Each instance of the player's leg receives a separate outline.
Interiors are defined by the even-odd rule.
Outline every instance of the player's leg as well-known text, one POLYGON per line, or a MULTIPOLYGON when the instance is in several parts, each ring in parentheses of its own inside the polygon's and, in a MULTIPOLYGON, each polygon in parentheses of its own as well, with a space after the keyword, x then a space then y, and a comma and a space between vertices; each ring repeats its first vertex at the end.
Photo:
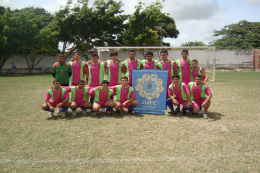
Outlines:
MULTIPOLYGON (((203 107, 204 110, 203 110, 202 114, 205 119, 208 119, 207 115, 207 111, 210 106, 210 99, 203 107)), ((205 99, 204 98, 204 100, 205 100, 205 99)))
POLYGON ((93 106, 93 111, 97 112, 96 113, 97 116, 99 113, 100 108, 101 110, 102 104, 98 102, 95 102, 93 106))
POLYGON ((70 103, 68 102, 66 103, 62 106, 61 112, 61 116, 64 118, 66 114, 66 109, 67 111, 70 106, 70 103))
POLYGON ((171 110, 171 115, 175 115, 176 114, 174 110, 173 104, 170 98, 169 98, 167 99, 166 100, 166 106, 168 106, 171 110))
POLYGON ((116 113, 119 114, 120 114, 120 108, 122 107, 122 103, 118 101, 115 103, 115 105, 116 113))
POLYGON ((76 116, 76 110, 78 106, 76 102, 77 101, 72 101, 70 107, 72 110, 72 116, 76 116))
POLYGON ((89 102, 84 102, 83 106, 81 107, 82 109, 82 114, 85 115, 86 113, 86 109, 88 109, 92 107, 91 103, 89 102))
POLYGON ((133 109, 138 105, 138 101, 136 100, 134 100, 130 102, 125 106, 128 108, 128 112, 131 114, 135 113, 135 111, 133 109))
POLYGON ((50 103, 52 107, 50 108, 47 103, 45 103, 42 105, 42 109, 49 112, 49 118, 53 117, 54 111, 56 106, 57 105, 52 102, 50 102, 50 103))
POLYGON ((185 116, 186 116, 186 112, 187 110, 190 111, 192 110, 192 107, 190 107, 186 106, 188 105, 188 101, 186 100, 182 100, 181 102, 180 100, 180 105, 181 103, 183 107, 182 110, 182 115, 185 116))
POLYGON ((193 101, 192 106, 192 112, 195 114, 199 112, 200 108, 200 104, 197 103, 197 101, 193 101))
POLYGON ((112 113, 112 111, 111 111, 115 105, 115 103, 111 100, 107 100, 104 105, 104 107, 108 107, 107 108, 106 110, 108 115, 111 115, 112 113))

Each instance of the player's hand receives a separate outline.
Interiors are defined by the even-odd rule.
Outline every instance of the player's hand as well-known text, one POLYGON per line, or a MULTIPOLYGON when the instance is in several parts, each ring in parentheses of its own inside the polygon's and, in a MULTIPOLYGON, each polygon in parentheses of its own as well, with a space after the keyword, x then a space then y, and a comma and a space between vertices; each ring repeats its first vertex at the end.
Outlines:
POLYGON ((203 81, 202 80, 201 85, 205 85, 206 83, 207 82, 203 81))
POLYGON ((51 106, 48 108, 52 111, 56 110, 51 106))
POLYGON ((122 62, 121 59, 118 59, 118 62, 122 62))
POLYGON ((176 106, 180 104, 175 100, 174 99, 173 104, 176 106))
POLYGON ((89 61, 86 63, 91 64, 92 64, 92 61, 89 61))
POLYGON ((75 62, 74 61, 73 57, 72 59, 70 59, 71 62, 75 62))
POLYGON ((60 104, 57 104, 57 107, 61 108, 63 106, 62 103, 58 103, 60 104))
POLYGON ((207 103, 207 101, 204 101, 201 105, 203 108, 207 103))
POLYGON ((85 82, 85 85, 89 84, 88 83, 87 79, 85 82))
POLYGON ((97 86, 99 87, 95 87, 95 90, 100 90, 101 88, 101 86, 97 86))
POLYGON ((192 103, 191 102, 188 102, 187 106, 190 106, 188 107, 192 106, 192 103))
POLYGON ((49 89, 51 89, 55 86, 53 84, 52 87, 51 85, 49 89))
POLYGON ((55 62, 54 65, 59 65, 59 63, 57 62, 55 62))
POLYGON ((122 104, 123 107, 127 107, 126 106, 128 102, 126 101, 122 104))

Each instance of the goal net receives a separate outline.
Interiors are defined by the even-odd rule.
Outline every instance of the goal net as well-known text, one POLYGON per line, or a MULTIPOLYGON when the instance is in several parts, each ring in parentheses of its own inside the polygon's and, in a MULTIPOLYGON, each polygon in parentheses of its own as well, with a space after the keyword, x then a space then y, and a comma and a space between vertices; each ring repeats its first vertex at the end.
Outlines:
POLYGON ((165 50, 169 51, 168 52, 168 59, 172 59, 176 61, 178 59, 182 59, 181 55, 181 51, 186 48, 189 52, 189 59, 197 59, 199 63, 199 66, 205 68, 210 80, 215 82, 215 76, 216 58, 215 54, 216 48, 213 46, 200 47, 202 46, 198 47, 98 47, 98 54, 100 58, 101 61, 109 60, 111 59, 110 54, 112 52, 118 52, 118 57, 123 61, 127 59, 129 50, 135 50, 136 52, 136 58, 140 60, 145 60, 145 54, 148 52, 153 52, 154 58, 152 59, 157 60, 161 60, 160 53, 160 51, 165 50))

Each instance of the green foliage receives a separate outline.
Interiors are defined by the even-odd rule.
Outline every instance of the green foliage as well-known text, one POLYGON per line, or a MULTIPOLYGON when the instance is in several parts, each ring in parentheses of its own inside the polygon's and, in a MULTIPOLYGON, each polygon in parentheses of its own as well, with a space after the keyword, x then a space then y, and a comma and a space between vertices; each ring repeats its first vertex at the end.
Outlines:
POLYGON ((201 41, 196 41, 196 39, 193 43, 193 41, 185 43, 182 43, 181 46, 208 46, 206 44, 201 41))
POLYGON ((211 43, 213 45, 220 49, 256 49, 260 48, 260 22, 251 22, 244 20, 243 20, 239 22, 234 24, 223 26, 225 27, 220 30, 214 30, 214 35, 212 36, 222 36, 221 38, 216 40, 211 43))
POLYGON ((163 8, 163 4, 157 1, 144 9, 144 3, 140 2, 138 6, 136 6, 136 11, 129 17, 129 21, 126 25, 119 38, 121 41, 122 46, 157 46, 161 43, 162 37, 177 38, 179 32, 176 28, 174 20, 166 14, 161 12, 163 8))

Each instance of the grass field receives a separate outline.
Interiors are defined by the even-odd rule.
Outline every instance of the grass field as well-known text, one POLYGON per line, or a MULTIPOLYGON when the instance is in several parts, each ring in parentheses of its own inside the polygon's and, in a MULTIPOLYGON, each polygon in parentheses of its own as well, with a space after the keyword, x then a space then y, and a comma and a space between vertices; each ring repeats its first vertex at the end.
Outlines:
POLYGON ((137 114, 133 115, 125 114, 108 116, 103 112, 100 117, 90 114, 83 116, 79 112, 75 118, 71 118, 69 113, 65 119, 55 113, 56 117, 48 120, 48 113, 41 110, 41 106, 44 101, 44 96, 53 79, 51 75, 33 76, 1 77, 0 82, 1 92, 0 103, 0 172, 260 172, 260 72, 216 72, 216 82, 208 82, 213 96, 211 106, 208 113, 209 120, 203 119, 201 115, 192 116, 189 112, 185 118, 180 114, 174 117, 161 115, 137 114))

